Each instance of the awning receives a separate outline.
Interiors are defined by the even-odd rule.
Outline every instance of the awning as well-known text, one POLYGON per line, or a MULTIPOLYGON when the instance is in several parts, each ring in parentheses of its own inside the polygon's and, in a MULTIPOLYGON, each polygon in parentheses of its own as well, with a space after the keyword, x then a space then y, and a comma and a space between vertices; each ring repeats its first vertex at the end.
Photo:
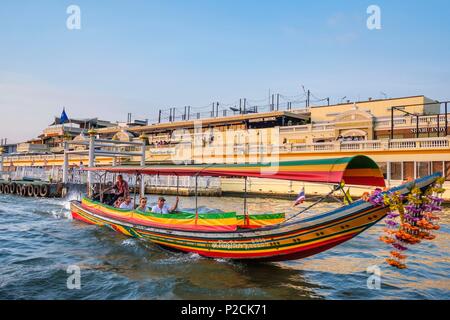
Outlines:
POLYGON ((359 156, 325 159, 291 161, 263 164, 239 164, 185 165, 147 166, 146 167, 130 166, 103 167, 87 168, 84 170, 93 171, 105 171, 114 173, 133 174, 156 175, 185 176, 239 177, 252 177, 274 179, 333 184, 340 183, 343 181, 348 185, 375 186, 385 187, 385 183, 382 171, 372 159, 366 156, 358 155, 359 156))

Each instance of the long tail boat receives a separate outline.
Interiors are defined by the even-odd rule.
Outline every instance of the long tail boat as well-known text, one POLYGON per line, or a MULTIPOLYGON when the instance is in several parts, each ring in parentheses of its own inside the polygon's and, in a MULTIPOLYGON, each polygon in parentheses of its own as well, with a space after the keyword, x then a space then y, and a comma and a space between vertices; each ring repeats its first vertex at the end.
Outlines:
MULTIPOLYGON (((144 239, 164 247, 185 252, 192 252, 206 257, 245 260, 270 261, 278 261, 304 258, 324 251, 351 239, 383 219, 389 210, 388 206, 380 206, 361 199, 333 210, 300 219, 286 218, 283 213, 249 215, 247 211, 240 215, 235 212, 216 213, 180 212, 169 214, 158 214, 136 210, 128 211, 117 209, 84 197, 82 201, 71 201, 72 218, 91 224, 106 227, 129 236, 144 239)), ((331 184, 337 191, 344 181, 346 185, 386 187, 382 172, 375 162, 366 156, 353 157, 300 161, 279 162, 276 167, 270 164, 194 165, 136 167, 130 166, 89 168, 85 170, 125 174, 148 175, 234 177, 254 177, 331 184)), ((437 173, 382 192, 395 192, 407 196, 414 187, 425 189, 432 185, 441 174, 437 173)))

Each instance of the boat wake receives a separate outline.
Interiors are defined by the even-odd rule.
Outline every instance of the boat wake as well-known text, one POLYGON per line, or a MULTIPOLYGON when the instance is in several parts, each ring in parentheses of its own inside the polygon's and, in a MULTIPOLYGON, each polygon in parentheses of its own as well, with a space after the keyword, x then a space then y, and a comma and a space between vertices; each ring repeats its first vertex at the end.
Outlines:
POLYGON ((177 265, 181 263, 190 263, 195 262, 201 260, 206 260, 206 259, 195 253, 179 253, 171 252, 169 257, 165 258, 162 258, 158 260, 153 262, 154 263, 160 265, 177 265))

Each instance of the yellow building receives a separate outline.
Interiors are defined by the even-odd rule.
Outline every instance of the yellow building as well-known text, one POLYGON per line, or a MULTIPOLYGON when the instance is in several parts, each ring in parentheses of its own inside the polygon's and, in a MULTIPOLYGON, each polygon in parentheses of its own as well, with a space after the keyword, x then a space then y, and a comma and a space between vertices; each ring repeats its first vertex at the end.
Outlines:
MULTIPOLYGON (((141 134, 145 134, 148 138, 146 163, 168 163, 176 161, 194 163, 228 163, 295 160, 336 157, 364 154, 373 158, 384 171, 388 185, 396 185, 407 179, 417 178, 438 171, 443 173, 450 181, 450 141, 449 116, 440 112, 446 103, 441 103, 422 96, 414 96, 394 99, 372 100, 327 106, 313 106, 304 109, 245 114, 223 117, 134 126, 112 126, 98 129, 97 133, 100 138, 115 139, 128 142, 138 141, 141 134)), ((62 164, 62 156, 57 155, 47 156, 6 156, 5 167, 9 164, 16 166, 45 166, 62 164)), ((275 193, 296 193, 300 185, 257 180, 250 187, 250 192, 275 193)), ((236 191, 243 189, 240 183, 227 178, 223 183, 223 190, 236 191)), ((112 158, 99 158, 96 163, 105 164, 112 163, 112 158)), ((87 162, 87 158, 77 157, 71 163, 87 162)), ((119 162, 137 162, 139 159, 121 158, 119 162)))

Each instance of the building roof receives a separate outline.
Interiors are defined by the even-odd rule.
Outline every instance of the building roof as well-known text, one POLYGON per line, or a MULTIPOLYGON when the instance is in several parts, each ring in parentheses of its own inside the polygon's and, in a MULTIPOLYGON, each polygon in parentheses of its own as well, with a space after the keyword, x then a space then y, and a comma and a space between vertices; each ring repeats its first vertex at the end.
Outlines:
MULTIPOLYGON (((82 125, 89 124, 96 126, 105 127, 111 127, 116 126, 116 124, 109 121, 101 120, 97 118, 88 118, 84 119, 70 119, 70 122, 76 124, 82 125)), ((49 126, 61 124, 60 123, 60 117, 55 117, 55 118, 54 122, 49 126)))
MULTIPOLYGON (((310 116, 307 114, 301 114, 285 111, 272 111, 274 112, 257 113, 245 114, 214 118, 200 119, 155 124, 144 126, 138 126, 126 128, 127 131, 136 133, 154 131, 171 130, 185 128, 193 128, 197 122, 201 122, 203 127, 206 126, 216 126, 220 125, 241 123, 245 121, 255 121, 259 120, 264 121, 270 121, 269 119, 284 117, 299 120, 309 120, 310 116)), ((101 133, 115 133, 125 128, 113 127, 115 128, 106 128, 98 130, 101 133)))
POLYGON ((370 103, 386 101, 390 101, 407 99, 416 98, 422 98, 426 99, 428 98, 423 95, 419 95, 415 96, 409 96, 393 98, 379 99, 375 99, 359 101, 353 101, 347 102, 331 105, 310 106, 310 108, 320 108, 327 107, 325 108, 336 106, 354 105, 355 103, 358 104, 370 103))

